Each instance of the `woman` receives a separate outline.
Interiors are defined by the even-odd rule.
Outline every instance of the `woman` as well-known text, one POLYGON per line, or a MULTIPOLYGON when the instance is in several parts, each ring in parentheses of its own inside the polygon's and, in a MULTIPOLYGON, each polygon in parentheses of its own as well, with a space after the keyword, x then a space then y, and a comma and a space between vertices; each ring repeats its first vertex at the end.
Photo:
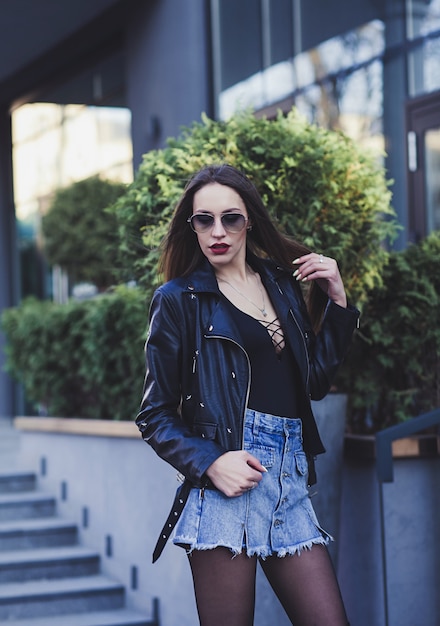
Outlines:
POLYGON ((192 571, 200 625, 247 626, 253 624, 256 565, 258 561, 293 624, 300 625, 344 626, 348 623, 326 545, 330 537, 318 524, 306 487, 314 482, 314 456, 324 451, 311 410, 310 399, 320 399, 326 394, 345 353, 359 314, 347 304, 344 286, 335 260, 310 251, 277 232, 257 191, 247 177, 228 164, 203 168, 190 180, 177 207, 164 244, 161 269, 167 282, 155 292, 151 306, 149 335, 146 347, 147 369, 142 406, 136 421, 144 438, 160 456, 177 469, 184 479, 153 556, 155 561, 174 528, 174 542, 187 550, 192 571), (299 282, 313 283, 307 309, 299 282))

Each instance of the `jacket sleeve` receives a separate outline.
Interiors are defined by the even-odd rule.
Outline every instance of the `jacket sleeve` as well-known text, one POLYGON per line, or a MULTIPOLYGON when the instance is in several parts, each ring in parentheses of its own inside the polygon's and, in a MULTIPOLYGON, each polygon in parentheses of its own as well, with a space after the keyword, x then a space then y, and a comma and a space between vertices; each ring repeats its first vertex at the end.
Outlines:
POLYGON ((353 333, 358 324, 359 312, 356 308, 350 305, 344 308, 329 300, 325 311, 320 329, 315 337, 312 332, 309 344, 310 372, 309 390, 311 399, 316 400, 322 399, 329 391, 338 369, 342 363, 349 347, 353 333))
POLYGON ((206 483, 205 471, 225 450, 215 442, 196 435, 183 423, 180 414, 183 359, 183 321, 177 313, 180 309, 172 295, 159 288, 155 293, 151 304, 148 336, 145 349, 146 359, 146 373, 142 401, 139 413, 136 418, 136 423, 145 441, 150 444, 157 454, 172 465, 196 486, 202 486, 206 483))

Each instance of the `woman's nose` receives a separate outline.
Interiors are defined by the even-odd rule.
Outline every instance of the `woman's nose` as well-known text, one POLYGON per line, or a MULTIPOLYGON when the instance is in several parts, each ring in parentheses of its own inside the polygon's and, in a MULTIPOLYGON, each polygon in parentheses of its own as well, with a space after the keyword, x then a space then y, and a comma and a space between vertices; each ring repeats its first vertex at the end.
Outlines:
POLYGON ((223 236, 224 236, 226 232, 220 217, 215 217, 212 231, 212 235, 216 237, 223 236))

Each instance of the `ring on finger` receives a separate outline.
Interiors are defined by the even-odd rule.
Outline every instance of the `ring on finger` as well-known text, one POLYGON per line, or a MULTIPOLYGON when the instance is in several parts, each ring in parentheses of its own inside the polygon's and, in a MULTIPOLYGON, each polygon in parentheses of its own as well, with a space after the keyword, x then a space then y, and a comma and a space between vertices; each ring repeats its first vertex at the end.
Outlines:
POLYGON ((323 256, 321 253, 319 256, 319 263, 323 263, 323 256))

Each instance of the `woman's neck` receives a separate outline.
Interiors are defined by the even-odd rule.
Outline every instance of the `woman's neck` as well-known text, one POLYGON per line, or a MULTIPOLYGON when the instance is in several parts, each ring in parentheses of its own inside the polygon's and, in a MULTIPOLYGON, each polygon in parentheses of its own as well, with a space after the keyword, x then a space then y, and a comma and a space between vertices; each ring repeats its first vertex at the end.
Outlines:
POLYGON ((245 264, 240 267, 234 267, 222 268, 218 270, 215 270, 215 273, 217 280, 230 281, 243 284, 246 283, 253 278, 255 272, 251 269, 249 265, 245 264))

